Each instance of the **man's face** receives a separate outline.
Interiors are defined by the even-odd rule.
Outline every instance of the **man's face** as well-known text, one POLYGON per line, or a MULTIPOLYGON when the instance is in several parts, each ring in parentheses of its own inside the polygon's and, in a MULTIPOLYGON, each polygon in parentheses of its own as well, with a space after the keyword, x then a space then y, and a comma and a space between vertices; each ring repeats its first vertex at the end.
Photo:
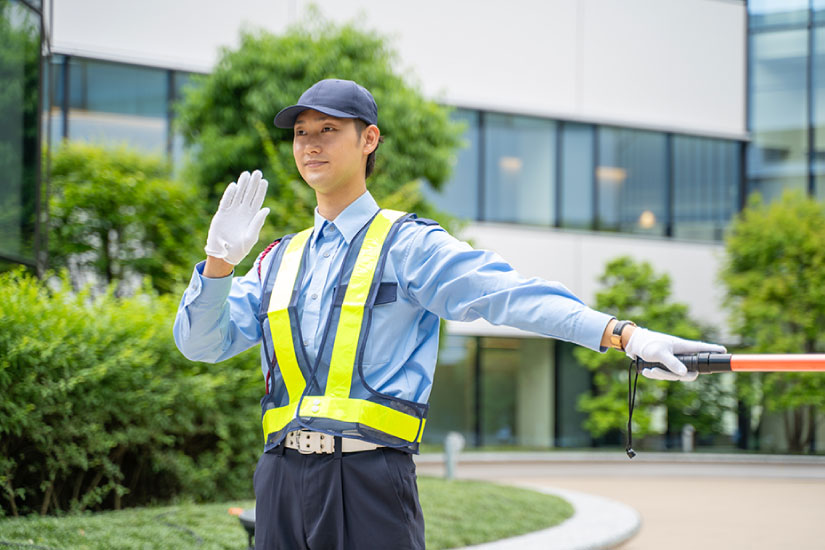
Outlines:
POLYGON ((351 185, 363 185, 364 180, 365 146, 364 138, 357 131, 356 124, 353 119, 333 117, 314 110, 308 109, 299 115, 294 125, 293 153, 297 167, 302 177, 316 192, 324 194, 334 192, 351 185))

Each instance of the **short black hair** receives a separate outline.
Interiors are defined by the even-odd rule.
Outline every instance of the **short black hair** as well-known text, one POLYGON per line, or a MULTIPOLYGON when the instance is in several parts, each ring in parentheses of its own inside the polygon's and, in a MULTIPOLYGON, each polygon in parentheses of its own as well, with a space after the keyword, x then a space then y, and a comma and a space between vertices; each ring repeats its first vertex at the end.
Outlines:
MULTIPOLYGON (((371 154, 367 157, 365 173, 365 179, 370 177, 374 170, 376 153, 377 149, 384 140, 383 136, 379 136, 378 144, 371 154)), ((364 130, 367 128, 367 123, 360 119, 354 119, 357 133, 359 140, 364 130)))

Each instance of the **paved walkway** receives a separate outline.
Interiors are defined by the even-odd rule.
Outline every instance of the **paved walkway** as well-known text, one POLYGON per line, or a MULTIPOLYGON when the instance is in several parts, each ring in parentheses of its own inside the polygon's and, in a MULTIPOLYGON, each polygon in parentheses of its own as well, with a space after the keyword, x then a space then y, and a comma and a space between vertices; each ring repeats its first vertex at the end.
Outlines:
MULTIPOLYGON (((464 453, 457 472, 459 477, 481 479, 530 487, 551 492, 589 496, 637 512, 641 522, 637 533, 624 537, 625 543, 615 546, 622 535, 615 527, 619 539, 608 540, 607 536, 614 527, 615 513, 602 511, 585 500, 575 504, 577 515, 560 526, 533 534, 475 548, 488 550, 556 548, 574 549, 617 548, 624 550, 685 550, 698 548, 736 550, 772 550, 776 549, 825 550, 825 457, 797 457, 753 455, 731 455, 642 453, 631 462, 621 453, 554 453, 464 453), (576 538, 581 533, 601 532, 603 536, 600 546, 576 538), (577 516, 588 521, 591 527, 575 526, 577 516), (569 535, 559 538, 570 527, 569 535)), ((440 455, 422 455, 417 461, 419 475, 444 475, 440 455)), ((622 523, 632 523, 632 516, 626 516, 622 523)))

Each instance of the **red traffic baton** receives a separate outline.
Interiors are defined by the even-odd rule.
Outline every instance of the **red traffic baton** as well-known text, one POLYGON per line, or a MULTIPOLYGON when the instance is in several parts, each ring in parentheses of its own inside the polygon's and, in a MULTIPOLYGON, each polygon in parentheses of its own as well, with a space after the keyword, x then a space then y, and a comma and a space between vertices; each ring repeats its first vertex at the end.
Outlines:
MULTIPOLYGON (((730 372, 825 372, 825 354, 727 354, 703 352, 695 354, 675 356, 687 367, 688 372, 697 372, 701 374, 708 374, 730 372)), ((637 454, 632 448, 632 415, 635 403, 636 385, 639 373, 646 368, 660 368, 669 371, 667 367, 657 362, 648 362, 637 358, 631 362, 628 372, 628 415, 626 449, 627 456, 632 459, 637 454), (631 374, 635 365, 636 376, 631 389, 631 374)))
MULTIPOLYGON (((725 354, 704 352, 696 354, 675 356, 687 367, 689 372, 697 371, 701 374, 707 374, 729 372, 825 372, 825 354, 725 354)), ((668 370, 664 365, 654 362, 649 362, 637 359, 635 363, 637 373, 646 368, 660 368, 668 370)))

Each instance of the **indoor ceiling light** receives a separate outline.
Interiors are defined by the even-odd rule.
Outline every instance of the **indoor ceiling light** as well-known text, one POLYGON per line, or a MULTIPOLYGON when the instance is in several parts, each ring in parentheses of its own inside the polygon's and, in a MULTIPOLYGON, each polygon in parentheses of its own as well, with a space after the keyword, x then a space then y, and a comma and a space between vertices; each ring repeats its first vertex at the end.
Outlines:
POLYGON ((523 162, 520 158, 516 157, 505 156, 500 158, 499 163, 500 169, 508 173, 515 174, 520 172, 523 166, 523 162))
POLYGON ((653 212, 649 210, 646 210, 641 213, 638 223, 641 228, 648 229, 653 228, 656 223, 656 218, 653 212))
POLYGON ((625 168, 606 166, 598 166, 596 169, 596 175, 599 181, 603 181, 616 183, 620 183, 626 180, 627 176, 627 172, 625 168))

